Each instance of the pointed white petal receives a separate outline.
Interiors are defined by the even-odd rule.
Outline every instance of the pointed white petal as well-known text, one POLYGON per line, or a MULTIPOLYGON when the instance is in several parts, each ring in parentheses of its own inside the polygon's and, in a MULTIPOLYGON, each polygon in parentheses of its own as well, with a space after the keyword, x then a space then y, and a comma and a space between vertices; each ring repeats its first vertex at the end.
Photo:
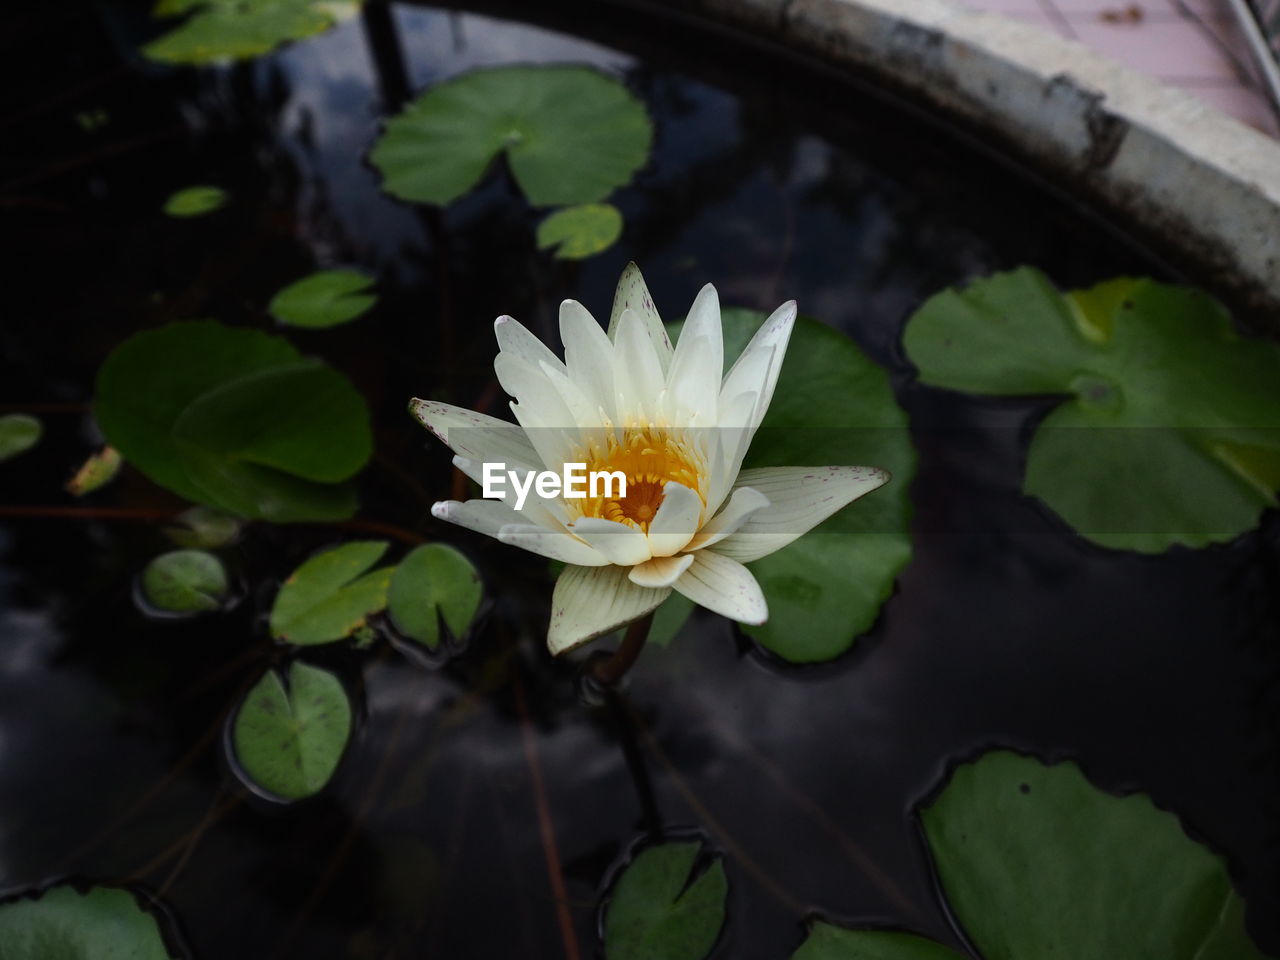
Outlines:
POLYGON ((611 314, 608 335, 613 341, 617 339, 618 326, 622 313, 629 309, 635 312, 641 319, 646 335, 652 343, 663 373, 668 370, 673 352, 673 348, 641 273, 634 262, 629 262, 623 272, 618 284, 611 314))
POLYGON ((745 393, 755 393, 757 398, 753 406, 752 427, 758 426, 763 419, 771 401, 797 315, 796 301, 789 301, 779 307, 766 319, 725 377, 720 396, 724 399, 731 399, 745 393))
POLYGON ((587 517, 579 520, 569 526, 571 532, 585 541, 614 564, 628 566, 642 563, 651 557, 648 540, 642 531, 622 523, 599 518, 587 517))
POLYGON ((466 502, 458 501, 443 501, 433 504, 431 512, 434 517, 486 535, 497 539, 499 530, 505 525, 525 522, 521 515, 502 502, 494 500, 471 500, 466 502))
POLYGON ((577 420, 569 409, 552 379, 555 375, 553 367, 549 375, 541 368, 513 354, 500 352, 494 361, 494 370, 503 389, 518 402, 522 409, 547 426, 562 428, 573 428, 577 426, 577 420))
POLYGON ((675 590, 698 604, 732 619, 749 624, 764 623, 768 615, 767 604, 758 583, 747 568, 735 560, 707 551, 701 551, 692 555, 695 560, 674 584, 675 590))
POLYGON ((670 556, 654 557, 644 563, 630 568, 629 579, 638 585, 650 587, 671 587, 693 562, 695 558, 691 553, 679 556, 670 556))
POLYGON ((668 411, 676 422, 703 427, 715 426, 718 413, 718 399, 723 371, 723 342, 719 300, 714 287, 709 283, 702 288, 690 309, 676 346, 668 373, 668 411))
POLYGON ((887 472, 878 468, 829 466, 825 467, 782 467, 745 470, 739 475, 738 485, 752 487, 766 496, 770 502, 769 506, 752 514, 735 532, 709 549, 746 563, 774 552, 790 543, 847 504, 881 486, 891 478, 887 472))
POLYGON ((570 564, 585 566, 602 566, 609 563, 608 559, 579 539, 566 532, 552 532, 540 526, 528 523, 516 523, 500 527, 497 537, 501 542, 513 545, 543 556, 570 564))
POLYGON ((512 317, 503 315, 495 321, 495 335, 501 352, 509 353, 532 364, 536 367, 545 362, 563 374, 566 370, 564 363, 536 336, 512 317))
POLYGON ((670 588, 643 587, 630 582, 626 568, 614 566, 586 567, 570 565, 566 567, 556 582, 552 600, 552 611, 548 634, 548 646, 553 655, 557 655, 610 632, 656 609, 670 593, 670 588))
MULTIPOLYGON (((484 499, 502 503, 514 510, 518 498, 515 486, 517 482, 528 491, 520 509, 516 512, 517 520, 512 522, 533 523, 555 532, 564 532, 567 518, 562 501, 538 498, 534 487, 528 486, 528 474, 537 472, 533 468, 509 465, 501 473, 501 481, 494 484, 498 497, 484 499), (509 476, 509 471, 517 474, 514 479, 509 476)), ((453 459, 453 465, 484 489, 483 463, 456 455, 453 459)))
POLYGON ((663 488, 663 499, 649 527, 648 534, 649 547, 653 556, 660 557, 672 556, 684 548, 698 531, 704 505, 698 493, 674 481, 668 481, 663 488))
POLYGON ((560 306, 560 329, 568 375, 581 389, 591 403, 601 408, 609 419, 617 421, 614 400, 615 390, 613 380, 613 345, 605 332, 587 310, 578 301, 566 300, 560 306))
POLYGON ((716 544, 738 530, 751 516, 769 505, 770 501, 766 496, 754 488, 742 486, 734 490, 728 502, 721 511, 704 525, 684 549, 692 551, 716 544))
POLYGON ((414 398, 410 403, 410 412, 439 439, 460 455, 479 461, 505 462, 541 469, 542 462, 524 431, 518 425, 463 408, 439 402, 414 398))
POLYGON ((662 367, 641 319, 634 311, 625 309, 617 325, 614 353, 614 379, 619 423, 650 422, 658 419, 666 383, 662 367))

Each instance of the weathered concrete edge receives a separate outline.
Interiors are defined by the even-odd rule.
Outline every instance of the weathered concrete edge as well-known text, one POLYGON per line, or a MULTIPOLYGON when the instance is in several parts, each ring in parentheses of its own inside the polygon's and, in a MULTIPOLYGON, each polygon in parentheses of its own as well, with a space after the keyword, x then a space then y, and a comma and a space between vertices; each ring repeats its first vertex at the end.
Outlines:
POLYGON ((1249 307, 1261 313, 1280 311, 1280 143, 1175 89, 1121 67, 1078 44, 1004 17, 972 11, 946 0, 684 0, 677 5, 786 43, 790 47, 875 74, 984 130, 1070 181, 1075 188, 1134 218, 1165 247, 1210 268, 1249 307))

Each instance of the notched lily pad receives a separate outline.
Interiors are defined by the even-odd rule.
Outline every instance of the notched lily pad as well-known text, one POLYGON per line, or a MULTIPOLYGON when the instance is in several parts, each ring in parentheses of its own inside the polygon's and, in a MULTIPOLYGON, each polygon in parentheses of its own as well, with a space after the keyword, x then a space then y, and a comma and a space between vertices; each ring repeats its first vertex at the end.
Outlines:
POLYGON ((43 434, 43 425, 37 418, 24 414, 8 414, 0 417, 0 462, 9 459, 29 450, 38 443, 43 434))
POLYGON ((355 319, 367 312, 377 301, 377 296, 369 291, 374 282, 373 278, 359 271, 344 269, 336 269, 316 272, 287 286, 275 295, 268 307, 269 313, 283 324, 308 328, 324 328, 339 325, 355 319))
POLYGON ((397 566, 390 582, 388 597, 388 612, 397 631, 435 651, 439 644, 441 623, 454 638, 465 636, 479 608, 483 591, 479 574, 464 554, 444 544, 426 544, 413 549, 397 566))
POLYGON ((101 488, 116 477, 123 463, 123 459, 115 448, 108 445, 98 452, 90 456, 71 478, 67 485, 68 492, 75 496, 82 496, 101 488))
POLYGON ((622 233, 623 219, 617 208, 607 203, 577 205, 557 211, 539 223, 536 234, 537 249, 554 249, 556 259, 584 259, 606 250, 616 242, 622 233))
POLYGON ((179 954, 172 954, 166 946, 155 914, 143 908, 137 897, 125 889, 101 886, 81 890, 66 883, 49 888, 34 897, 22 897, 0 902, 0 946, 4 960, 178 960, 179 954))
POLYGON ((220 608, 229 590, 228 578, 222 562, 214 555, 201 550, 185 549, 165 553, 151 560, 143 571, 141 582, 144 598, 156 609, 171 613, 190 614, 213 611, 220 608))
POLYGON ((694 877, 690 874, 703 851, 699 842, 670 842, 643 849, 619 876, 606 907, 604 922, 604 952, 606 960, 703 960, 714 947, 724 922, 728 885, 722 861, 717 857, 694 877))
POLYGON ((617 80, 588 67, 550 65, 478 69, 428 90, 388 122, 369 158, 382 174, 384 190, 400 199, 443 205, 453 202, 476 186, 496 157, 504 154, 514 178, 529 201, 536 206, 584 204, 603 200, 613 189, 625 185, 647 158, 652 140, 652 125, 642 104, 617 80))
POLYGON ((1275 505, 1280 472, 1280 344, 1239 337, 1222 307, 1200 291, 1123 277, 1087 290, 1060 294, 1039 271, 1024 269, 976 281, 963 290, 946 290, 927 301, 908 322, 904 338, 906 349, 927 384, 990 395, 1062 395, 1063 400, 1036 429, 1028 452, 1023 491, 1042 500, 1082 536, 1107 547, 1157 554, 1175 545, 1197 547, 1228 540, 1256 526, 1264 508, 1275 505))
POLYGON ((367 573, 386 551, 388 544, 382 541, 358 541, 325 551, 310 559, 293 572, 278 594, 270 616, 270 631, 275 638, 299 645, 313 645, 343 640, 364 625, 369 616, 385 609, 394 567, 386 567, 367 573))
POLYGON ((268 53, 284 43, 320 33, 357 13, 362 0, 159 0, 153 12, 158 19, 187 15, 186 19, 172 30, 144 46, 143 51, 148 58, 164 62, 196 65, 251 58, 268 53))
POLYGON ((163 210, 168 216, 178 218, 190 218, 204 215, 222 208, 228 200, 227 192, 217 186, 201 185, 181 189, 170 196, 164 204, 163 210))
MULTIPOLYGON (((1157 809, 1145 795, 1113 796, 1093 787, 1074 763, 1051 764, 999 750, 957 769, 942 794, 919 814, 948 907, 985 960, 1025 960, 1030 957, 1088 957, 1092 960, 1166 960, 1170 957, 1194 957, 1203 960, 1262 960, 1263 955, 1248 937, 1243 924, 1243 906, 1220 859, 1189 838, 1173 815, 1157 809)), ((839 930, 819 924, 795 958, 799 960, 953 960, 963 955, 922 938, 876 931, 839 930)))
POLYGON ((352 726, 351 703, 340 681, 329 672, 296 661, 289 667, 287 688, 277 671, 268 671, 247 695, 236 712, 232 730, 232 744, 239 771, 255 786, 275 797, 294 802, 319 792, 331 779, 349 742, 352 726))

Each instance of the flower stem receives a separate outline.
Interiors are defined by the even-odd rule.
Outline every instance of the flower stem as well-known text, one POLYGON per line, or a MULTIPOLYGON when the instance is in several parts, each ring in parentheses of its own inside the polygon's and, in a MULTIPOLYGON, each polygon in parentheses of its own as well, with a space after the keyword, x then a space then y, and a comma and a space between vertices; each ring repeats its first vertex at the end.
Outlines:
POLYGON ((600 661, 594 666, 592 673, 594 680, 605 687, 613 687, 620 681, 636 662, 648 638, 654 614, 652 612, 630 624, 620 646, 608 659, 600 661))

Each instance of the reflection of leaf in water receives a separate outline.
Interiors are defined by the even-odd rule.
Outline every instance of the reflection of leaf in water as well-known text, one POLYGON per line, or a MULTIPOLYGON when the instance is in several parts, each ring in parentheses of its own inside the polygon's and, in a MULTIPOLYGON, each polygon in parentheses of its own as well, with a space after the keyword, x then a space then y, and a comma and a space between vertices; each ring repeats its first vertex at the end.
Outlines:
POLYGON ((586 204, 602 200, 614 189, 626 184, 648 157, 653 127, 643 105, 617 80, 588 67, 551 65, 531 67, 502 67, 477 70, 429 89, 389 121, 369 157, 382 174, 384 190, 401 199, 444 205, 462 196, 477 184, 496 157, 504 154, 513 176, 529 201, 536 206, 586 204))
POLYGON ((692 881, 690 876, 702 848, 698 842, 672 842, 643 849, 628 865, 615 883, 604 917, 604 953, 606 960, 702 960, 714 946, 724 921, 728 885, 722 861, 718 857, 692 881))
POLYGON ((621 213, 611 204, 598 203, 569 207, 556 211, 539 224, 536 235, 536 244, 539 249, 553 249, 556 259, 583 259, 601 252, 611 246, 621 235, 623 224, 621 213))
POLYGON ((113 957, 134 960, 169 960, 173 956, 165 945, 155 915, 143 909, 136 898, 126 890, 108 887, 93 887, 82 893, 70 885, 53 886, 34 899, 25 897, 0 904, 0 942, 5 960, 106 960, 113 957))
POLYGON ((1257 525, 1262 509, 1275 504, 1280 464, 1280 345, 1237 336, 1223 308, 1202 292, 1128 277, 1063 296, 1036 270, 1024 269, 979 280, 962 290, 946 290, 927 301, 909 321, 903 341, 925 384, 991 395, 1060 395, 1065 398, 1038 426, 1028 452, 1023 492, 1040 498, 1079 533, 1104 546, 1157 554, 1177 544, 1195 547, 1230 539, 1257 525))
MULTIPOLYGON (((1164 960, 1171 957, 1194 957, 1203 960, 1260 960, 1264 956, 1249 939, 1243 924, 1243 903, 1232 888, 1223 863, 1187 836, 1173 815, 1157 809, 1145 795, 1113 796, 1094 788, 1072 762, 1052 765, 1000 750, 957 769, 943 793, 919 814, 942 888, 952 912, 985 960, 1067 957, 1095 960, 1164 960)), ((919 937, 882 931, 846 930, 819 923, 792 960, 945 960, 963 955, 919 937)))
POLYGON ((160 19, 187 14, 187 20, 144 47, 143 52, 151 59, 173 63, 200 64, 260 56, 287 42, 320 33, 356 13, 362 0, 159 0, 152 14, 160 19))

